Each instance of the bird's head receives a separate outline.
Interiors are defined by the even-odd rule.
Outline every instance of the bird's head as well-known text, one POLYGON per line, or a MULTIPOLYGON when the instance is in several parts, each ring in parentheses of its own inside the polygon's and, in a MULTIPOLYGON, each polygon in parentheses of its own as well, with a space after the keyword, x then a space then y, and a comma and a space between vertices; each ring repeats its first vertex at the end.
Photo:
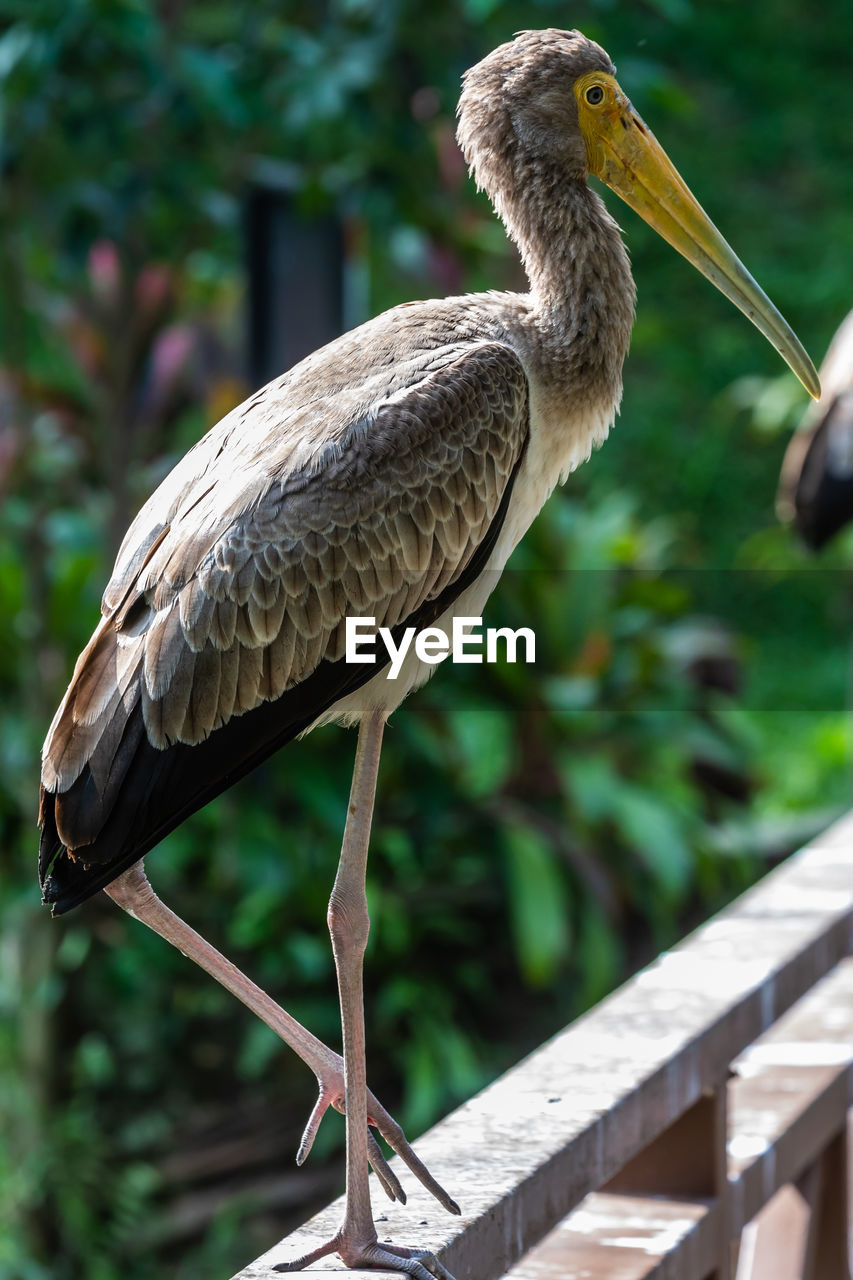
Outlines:
POLYGON ((540 188, 544 177, 555 199, 565 182, 585 182, 590 173, 600 178, 743 311, 777 350, 813 397, 821 395, 815 367, 790 327, 711 222, 615 78, 615 69, 606 51, 578 31, 525 31, 487 56, 466 74, 459 106, 459 141, 477 182, 495 196, 499 211, 508 170, 521 187, 535 174, 540 188))

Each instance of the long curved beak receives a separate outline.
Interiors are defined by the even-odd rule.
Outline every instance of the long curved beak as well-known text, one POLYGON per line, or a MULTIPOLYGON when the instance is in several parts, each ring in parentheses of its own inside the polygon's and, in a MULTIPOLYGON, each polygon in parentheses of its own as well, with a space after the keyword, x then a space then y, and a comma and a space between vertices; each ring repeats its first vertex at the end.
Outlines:
POLYGON ((796 335, 720 234, 680 176, 671 161, 616 82, 609 77, 613 93, 609 107, 599 115, 593 138, 584 128, 591 169, 663 237, 728 297, 756 326, 781 355, 812 397, 820 397, 820 383, 815 367, 796 335))

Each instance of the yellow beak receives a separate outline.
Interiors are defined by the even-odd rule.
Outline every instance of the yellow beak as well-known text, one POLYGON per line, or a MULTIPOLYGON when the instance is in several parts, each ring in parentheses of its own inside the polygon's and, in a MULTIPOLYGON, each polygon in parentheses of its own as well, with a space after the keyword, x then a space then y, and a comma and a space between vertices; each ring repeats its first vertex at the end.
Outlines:
POLYGON ((820 398, 820 383, 814 365, 789 325, 730 248, 690 191, 650 130, 643 122, 613 77, 596 71, 580 78, 575 85, 580 123, 587 150, 589 168, 701 272, 751 320, 777 350, 813 398, 820 398))

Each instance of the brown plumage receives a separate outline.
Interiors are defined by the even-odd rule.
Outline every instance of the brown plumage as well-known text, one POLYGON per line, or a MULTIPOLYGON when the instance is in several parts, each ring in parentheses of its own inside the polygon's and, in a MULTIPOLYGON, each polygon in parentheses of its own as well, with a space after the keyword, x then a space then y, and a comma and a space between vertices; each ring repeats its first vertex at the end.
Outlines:
POLYGON ((368 928, 364 872, 384 719, 433 669, 410 654, 394 681, 380 667, 346 663, 342 652, 345 619, 368 614, 395 633, 479 615, 507 559, 554 487, 605 438, 616 413, 634 309, 634 287, 616 224, 586 182, 589 171, 599 174, 756 322, 813 391, 815 372, 793 334, 704 215, 615 81, 608 54, 577 32, 524 32, 468 72, 459 106, 459 138, 469 164, 520 249, 531 287, 526 294, 487 293, 400 306, 325 347, 233 411, 184 458, 140 512, 127 534, 104 597, 102 621, 80 659, 44 746, 40 864, 45 900, 61 913, 101 889, 211 972, 281 1035, 317 1074, 321 1092, 299 1154, 304 1159, 326 1106, 344 1104, 344 1064, 160 904, 135 862, 178 822, 287 741, 325 719, 360 725, 346 831, 328 914, 340 989, 346 1068, 347 1210, 340 1232, 290 1269, 336 1249, 349 1264, 405 1269, 420 1280, 452 1280, 441 1264, 421 1251, 377 1243, 366 1184, 369 1159, 390 1196, 404 1197, 400 1185, 366 1135, 369 1117, 441 1203, 458 1213, 365 1085, 361 963, 368 928))
MULTIPOLYGON (((350 422, 334 417, 335 396, 318 396, 302 365, 268 390, 279 399, 280 424, 294 428, 270 433, 258 399, 235 410, 188 455, 137 517, 125 540, 103 602, 104 619, 82 657, 47 738, 43 770, 43 857, 65 845, 45 877, 45 898, 60 912, 101 887, 187 815, 187 785, 197 808, 242 772, 236 746, 260 733, 248 714, 277 700, 280 725, 254 763, 327 712, 330 699, 375 675, 375 668, 344 668, 343 652, 345 616, 372 616, 389 628, 431 614, 442 595, 448 600, 495 518, 527 436, 526 381, 512 350, 482 340, 463 351, 440 345, 438 368, 407 386, 408 368, 383 375, 383 389, 358 405, 350 422), (233 746, 223 739, 221 752, 188 754, 173 749, 229 732, 233 746), (286 694, 323 672, 310 706, 286 694), (306 412, 288 413, 288 392, 297 400, 303 385, 316 393, 306 412), (296 432, 321 422, 326 435, 306 445, 296 432), (215 753, 230 764, 224 777, 208 763, 215 753), (301 466, 287 466, 300 444, 307 455, 301 466), (133 818, 128 822, 113 814, 117 803, 133 818)), ((403 319, 417 323, 421 307, 403 319)))

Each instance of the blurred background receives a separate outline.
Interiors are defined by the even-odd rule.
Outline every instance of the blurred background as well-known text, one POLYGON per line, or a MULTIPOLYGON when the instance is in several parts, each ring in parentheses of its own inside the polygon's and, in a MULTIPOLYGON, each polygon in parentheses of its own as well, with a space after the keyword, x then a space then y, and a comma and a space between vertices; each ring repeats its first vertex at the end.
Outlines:
MULTIPOLYGON (((55 922, 40 908, 35 873, 38 758, 46 728, 93 624, 117 543, 137 507, 185 449, 247 392, 338 331, 404 299, 523 284, 516 256, 484 199, 473 192, 453 137, 461 72, 520 28, 576 25, 609 49, 624 86, 699 198, 818 361, 853 299, 853 167, 849 163, 849 64, 853 11, 843 0, 739 2, 686 0, 325 0, 0 0, 0 1126, 0 1279, 115 1280, 229 1275, 343 1186, 342 1121, 331 1116, 302 1171, 292 1161, 315 1090, 303 1065, 201 972, 102 898, 55 922)), ((703 280, 608 192, 629 243, 640 300, 621 416, 608 444, 552 500, 506 572, 487 622, 536 628, 537 666, 449 669, 397 713, 386 739, 369 876, 372 930, 365 974, 371 1086, 414 1136, 742 889, 849 805, 851 742, 847 687, 853 541, 845 533, 814 557, 774 517, 774 497, 783 451, 806 397, 769 345, 703 280)), ((174 833, 147 861, 163 897, 330 1044, 340 1040, 325 910, 343 826, 355 737, 330 727, 284 752, 174 833)))

